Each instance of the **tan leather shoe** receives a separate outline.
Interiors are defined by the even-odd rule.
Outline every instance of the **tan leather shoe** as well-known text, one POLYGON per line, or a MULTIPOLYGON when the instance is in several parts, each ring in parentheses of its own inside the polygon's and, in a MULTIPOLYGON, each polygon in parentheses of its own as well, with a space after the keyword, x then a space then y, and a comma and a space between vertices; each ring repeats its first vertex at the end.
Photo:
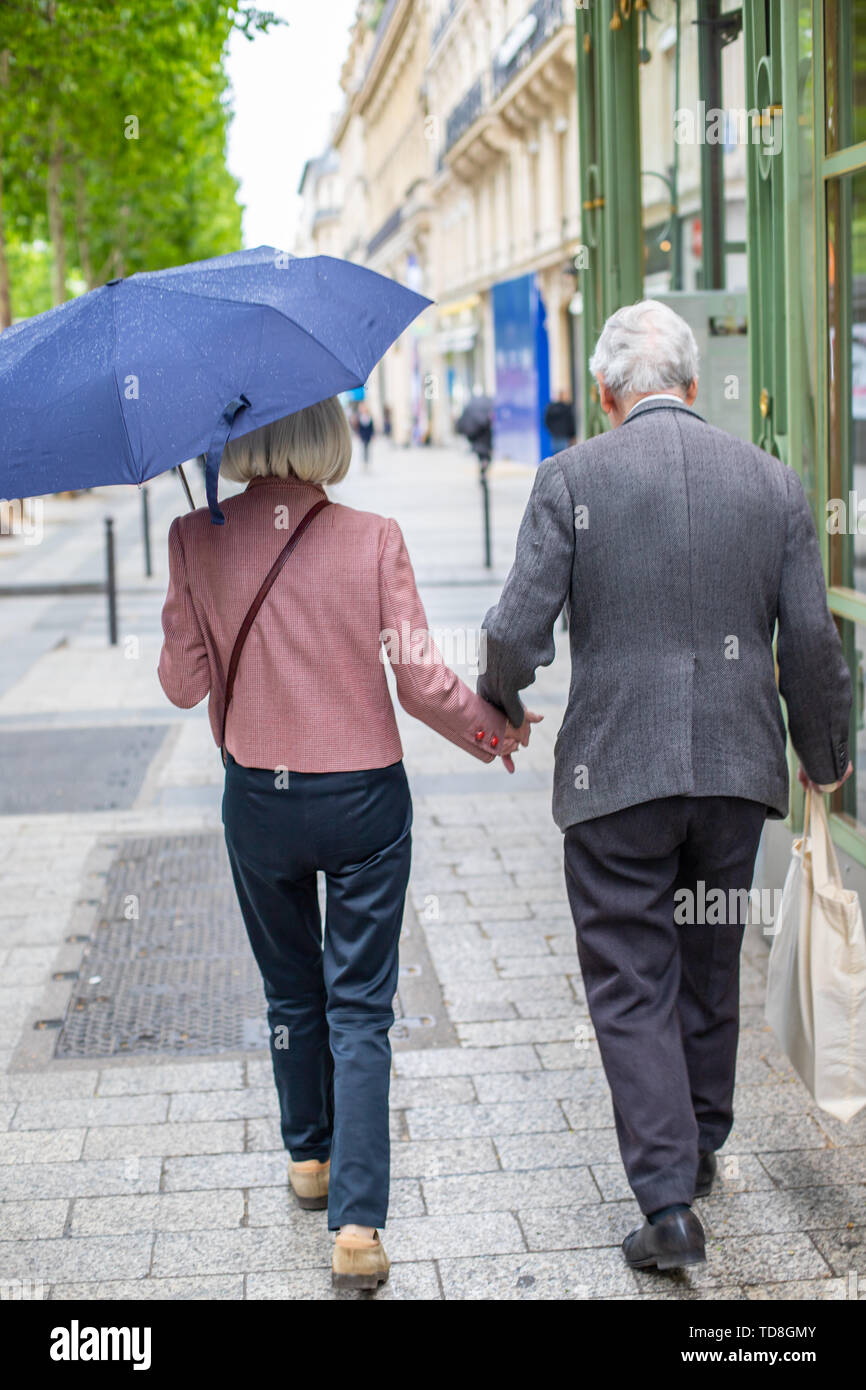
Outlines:
POLYGON ((332 1286, 339 1289, 358 1289, 375 1290, 388 1279, 390 1264, 377 1232, 372 1240, 337 1232, 334 1248, 332 1270, 332 1286))
POLYGON ((323 1163, 318 1160, 295 1162, 289 1161, 289 1181, 299 1206, 306 1210, 318 1210, 327 1208, 330 1164, 330 1159, 323 1163))

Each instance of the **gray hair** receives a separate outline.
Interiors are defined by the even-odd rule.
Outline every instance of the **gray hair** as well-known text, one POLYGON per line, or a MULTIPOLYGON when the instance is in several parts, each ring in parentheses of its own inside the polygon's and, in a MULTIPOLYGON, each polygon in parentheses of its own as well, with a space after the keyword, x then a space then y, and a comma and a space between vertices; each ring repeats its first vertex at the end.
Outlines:
POLYGON ((292 413, 228 442, 223 453, 220 471, 225 477, 238 482, 246 482, 257 476, 295 477, 306 482, 323 484, 340 482, 348 471, 352 454, 352 438, 345 412, 338 398, 334 396, 292 413))
POLYGON ((698 376, 699 358, 696 340, 688 323, 667 305, 657 300, 645 300, 620 308, 607 319, 589 363, 591 373, 602 378, 608 389, 617 398, 657 391, 686 390, 698 376))

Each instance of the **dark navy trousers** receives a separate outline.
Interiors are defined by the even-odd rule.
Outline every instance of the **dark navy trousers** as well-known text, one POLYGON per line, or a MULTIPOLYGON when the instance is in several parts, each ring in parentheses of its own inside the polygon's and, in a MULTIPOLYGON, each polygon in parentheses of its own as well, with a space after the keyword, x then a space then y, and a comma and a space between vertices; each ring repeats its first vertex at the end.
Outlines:
POLYGON ((611 1092, 620 1150, 629 1183, 644 1213, 693 1200, 699 1152, 721 1148, 732 1127, 734 1082, 739 1025, 739 961, 745 918, 735 892, 750 888, 767 807, 742 798, 674 796, 643 803, 568 827, 565 833, 565 872, 587 1002, 611 1092), (686 920, 683 889, 697 905, 714 889, 723 890, 727 921, 686 920))
POLYGON ((223 801, 225 839, 242 915, 264 984, 283 1141, 294 1161, 331 1158, 327 1225, 333 1230, 350 1223, 383 1228, 387 1216, 390 1158, 388 1105, 391 1053, 389 1039, 398 974, 398 945, 410 868, 412 804, 403 762, 373 770, 308 774, 241 767, 228 754, 223 801), (323 935, 317 890, 317 870, 326 878, 326 911, 323 935))

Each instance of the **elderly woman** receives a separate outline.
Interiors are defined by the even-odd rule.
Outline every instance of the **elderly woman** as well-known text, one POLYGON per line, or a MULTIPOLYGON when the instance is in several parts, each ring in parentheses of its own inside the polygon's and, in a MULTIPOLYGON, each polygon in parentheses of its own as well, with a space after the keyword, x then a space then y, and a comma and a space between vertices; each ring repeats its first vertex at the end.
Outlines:
POLYGON ((528 737, 457 678, 432 645, 401 530, 394 520, 329 502, 323 486, 343 480, 351 459, 351 434, 339 401, 332 397, 228 443, 221 473, 248 486, 224 502, 225 526, 213 526, 206 507, 176 518, 169 531, 170 586, 163 612, 164 643, 159 664, 161 686, 172 703, 187 709, 208 696, 211 728, 226 761, 223 819, 229 859, 242 914, 267 997, 271 1052, 291 1187, 302 1208, 327 1208, 329 1229, 336 1231, 332 1276, 337 1287, 375 1288, 387 1278, 389 1263, 377 1233, 386 1221, 389 1186, 389 1032, 397 980, 399 938, 410 865, 412 806, 384 663, 383 636, 401 634, 400 647, 388 646, 401 706, 471 756, 489 763, 498 755, 513 772, 512 752, 528 737), (304 516, 309 523, 250 624, 229 702, 224 697, 232 647, 266 575, 304 516), (327 905, 322 934, 316 872, 325 873, 327 905))

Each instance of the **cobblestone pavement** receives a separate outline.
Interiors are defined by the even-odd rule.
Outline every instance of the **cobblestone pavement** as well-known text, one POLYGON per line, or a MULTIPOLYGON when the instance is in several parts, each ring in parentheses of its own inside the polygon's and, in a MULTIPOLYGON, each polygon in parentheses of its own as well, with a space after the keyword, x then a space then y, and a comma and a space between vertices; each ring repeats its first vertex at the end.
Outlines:
MULTIPOLYGON (((170 1053, 57 1060, 55 1024, 66 1014, 113 865, 129 840, 218 834, 221 769, 202 708, 186 713, 166 704, 155 676, 167 522, 183 502, 173 477, 152 484, 156 575, 143 580, 136 492, 109 488, 71 503, 47 502, 44 543, 0 542, 0 583, 99 577, 101 516, 108 507, 118 523, 122 646, 107 648, 101 600, 20 598, 0 604, 0 744, 16 751, 0 814, 0 1128, 0 1275, 4 1295, 62 1298, 328 1299, 330 1246, 324 1213, 301 1213, 288 1201, 269 1060, 260 1047, 203 1058, 170 1053)), ((587 1017, 562 878, 561 841, 548 810, 553 743, 567 689, 567 652, 540 677, 530 703, 547 715, 513 777, 469 758, 400 714, 415 803, 415 851, 400 997, 407 1020, 394 1030, 392 1214, 385 1234, 393 1275, 379 1299, 846 1299, 866 1289, 866 1116, 845 1127, 817 1111, 762 1023, 765 942, 749 939, 743 963, 742 1034, 734 1130, 724 1154, 717 1194, 698 1205, 709 1234, 707 1265, 679 1276, 629 1272, 618 1243, 639 1217, 618 1161, 608 1092, 587 1017)), ((478 624, 507 570, 532 471, 502 464, 493 473, 495 560, 493 580, 480 568, 479 501, 472 461, 458 450, 391 451, 380 445, 368 475, 357 464, 338 497, 398 517, 408 539, 433 628, 478 624)))

